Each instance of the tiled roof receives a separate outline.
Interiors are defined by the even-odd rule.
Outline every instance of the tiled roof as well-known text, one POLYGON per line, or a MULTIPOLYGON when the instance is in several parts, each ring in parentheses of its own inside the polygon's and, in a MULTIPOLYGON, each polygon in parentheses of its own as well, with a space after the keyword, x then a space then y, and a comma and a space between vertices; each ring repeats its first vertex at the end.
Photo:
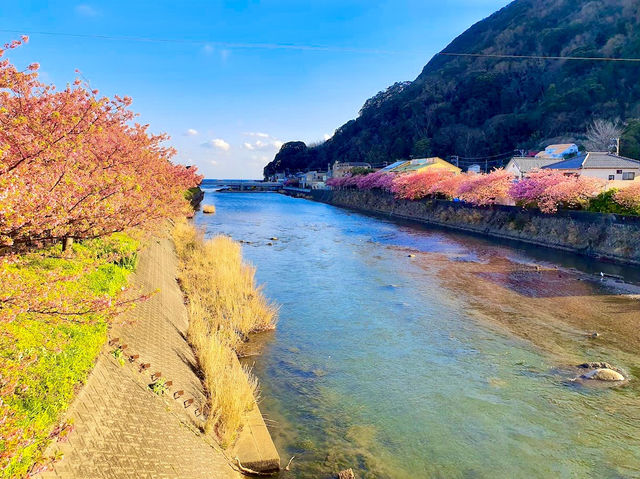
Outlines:
POLYGON ((390 171, 398 167, 407 162, 407 161, 402 160, 404 161, 397 161, 381 169, 381 171, 390 171))
POLYGON ((539 169, 544 167, 558 162, 558 159, 554 158, 536 157, 515 157, 511 159, 522 173, 526 173, 535 169, 539 169))
POLYGON ((342 163, 338 163, 337 167, 370 167, 372 166, 368 163, 362 162, 346 162, 342 163))
POLYGON ((543 167, 545 169, 569 169, 573 170, 577 169, 581 169, 586 157, 585 155, 579 155, 579 156, 569 159, 557 162, 543 167))
POLYGON ((554 152, 561 152, 575 146, 575 144, 556 144, 554 145, 550 145, 545 148, 545 150, 554 150, 554 152))
POLYGON ((545 158, 546 157, 550 157, 555 156, 557 157, 563 154, 568 150, 573 149, 577 150, 577 146, 574 144, 556 144, 554 145, 550 145, 546 147, 544 151, 539 152, 536 156, 545 158))
POLYGON ((600 168, 634 169, 640 169, 640 161, 604 152, 589 152, 582 167, 587 169, 600 168))

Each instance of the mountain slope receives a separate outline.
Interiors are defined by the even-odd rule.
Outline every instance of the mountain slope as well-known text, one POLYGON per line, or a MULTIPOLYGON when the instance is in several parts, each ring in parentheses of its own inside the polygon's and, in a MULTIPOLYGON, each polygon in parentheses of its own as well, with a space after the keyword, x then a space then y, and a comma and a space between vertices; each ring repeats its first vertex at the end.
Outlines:
MULTIPOLYGON (((397 83, 366 102, 357 118, 338 128, 331 139, 310 149, 302 143, 285 144, 272 162, 265 167, 265 173, 308 168, 324 168, 335 161, 367 161, 375 164, 424 155, 475 157, 499 155, 517 148, 536 148, 548 140, 560 137, 572 138, 583 134, 593 118, 626 119, 640 117, 640 63, 551 60, 514 60, 472 57, 456 57, 437 55, 424 68, 421 74, 412 82, 397 83)), ((515 0, 511 4, 470 28, 445 48, 442 52, 522 55, 600 57, 640 57, 640 11, 636 0, 515 0)))

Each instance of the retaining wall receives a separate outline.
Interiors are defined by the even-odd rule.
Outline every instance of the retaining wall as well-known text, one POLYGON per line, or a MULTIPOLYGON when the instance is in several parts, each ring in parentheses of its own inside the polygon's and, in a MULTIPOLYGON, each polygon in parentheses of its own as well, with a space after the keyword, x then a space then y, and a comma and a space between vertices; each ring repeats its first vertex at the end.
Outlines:
POLYGON ((342 207, 425 223, 484 235, 534 244, 628 264, 640 265, 640 217, 563 210, 555 214, 544 214, 535 210, 526 210, 513 206, 476 207, 464 203, 440 200, 426 200, 412 201, 395 199, 392 194, 378 190, 312 190, 309 194, 314 200, 342 207))

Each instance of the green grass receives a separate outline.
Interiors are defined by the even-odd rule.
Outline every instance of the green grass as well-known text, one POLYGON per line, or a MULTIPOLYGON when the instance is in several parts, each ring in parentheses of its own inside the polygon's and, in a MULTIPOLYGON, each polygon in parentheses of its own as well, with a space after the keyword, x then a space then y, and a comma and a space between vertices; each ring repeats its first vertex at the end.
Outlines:
MULTIPOLYGON (((1 397, 13 419, 11 425, 0 423, 0 479, 23 477, 40 458, 49 440, 49 436, 93 366, 96 358, 107 337, 107 316, 101 313, 91 313, 76 317, 71 321, 40 314, 22 313, 12 322, 0 324, 0 376, 4 380, 15 380, 18 386, 13 393, 1 397), (17 442, 6 439, 18 437, 17 442)), ((35 280, 45 272, 59 272, 79 277, 53 285, 52 290, 73 302, 74 298, 85 297, 115 296, 126 286, 128 275, 136 266, 138 242, 125 234, 116 234, 108 238, 87 241, 73 245, 72 256, 63 257, 59 246, 24 255, 20 264, 15 269, 26 282, 35 280)))

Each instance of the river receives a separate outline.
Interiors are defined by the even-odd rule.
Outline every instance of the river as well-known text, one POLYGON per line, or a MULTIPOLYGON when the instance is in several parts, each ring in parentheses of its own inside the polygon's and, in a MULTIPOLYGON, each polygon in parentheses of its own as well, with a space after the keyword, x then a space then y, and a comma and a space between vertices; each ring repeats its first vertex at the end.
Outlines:
POLYGON ((243 241, 243 256, 257 268, 256 276, 267 296, 280 305, 280 318, 276 332, 262 334, 252 340, 262 353, 248 359, 261 383, 261 408, 285 465, 292 455, 291 469, 280 477, 325 478, 351 466, 359 478, 607 478, 640 477, 640 361, 640 300, 631 294, 617 294, 610 283, 599 282, 592 273, 609 268, 636 280, 639 271, 603 265, 564 253, 546 251, 371 217, 319 203, 273 194, 218 193, 208 190, 204 202, 216 205, 216 215, 197 214, 195 220, 209 235, 226 234, 243 241), (573 367, 583 361, 606 360, 623 368, 632 378, 625 387, 606 388, 570 381, 581 372, 573 367))

